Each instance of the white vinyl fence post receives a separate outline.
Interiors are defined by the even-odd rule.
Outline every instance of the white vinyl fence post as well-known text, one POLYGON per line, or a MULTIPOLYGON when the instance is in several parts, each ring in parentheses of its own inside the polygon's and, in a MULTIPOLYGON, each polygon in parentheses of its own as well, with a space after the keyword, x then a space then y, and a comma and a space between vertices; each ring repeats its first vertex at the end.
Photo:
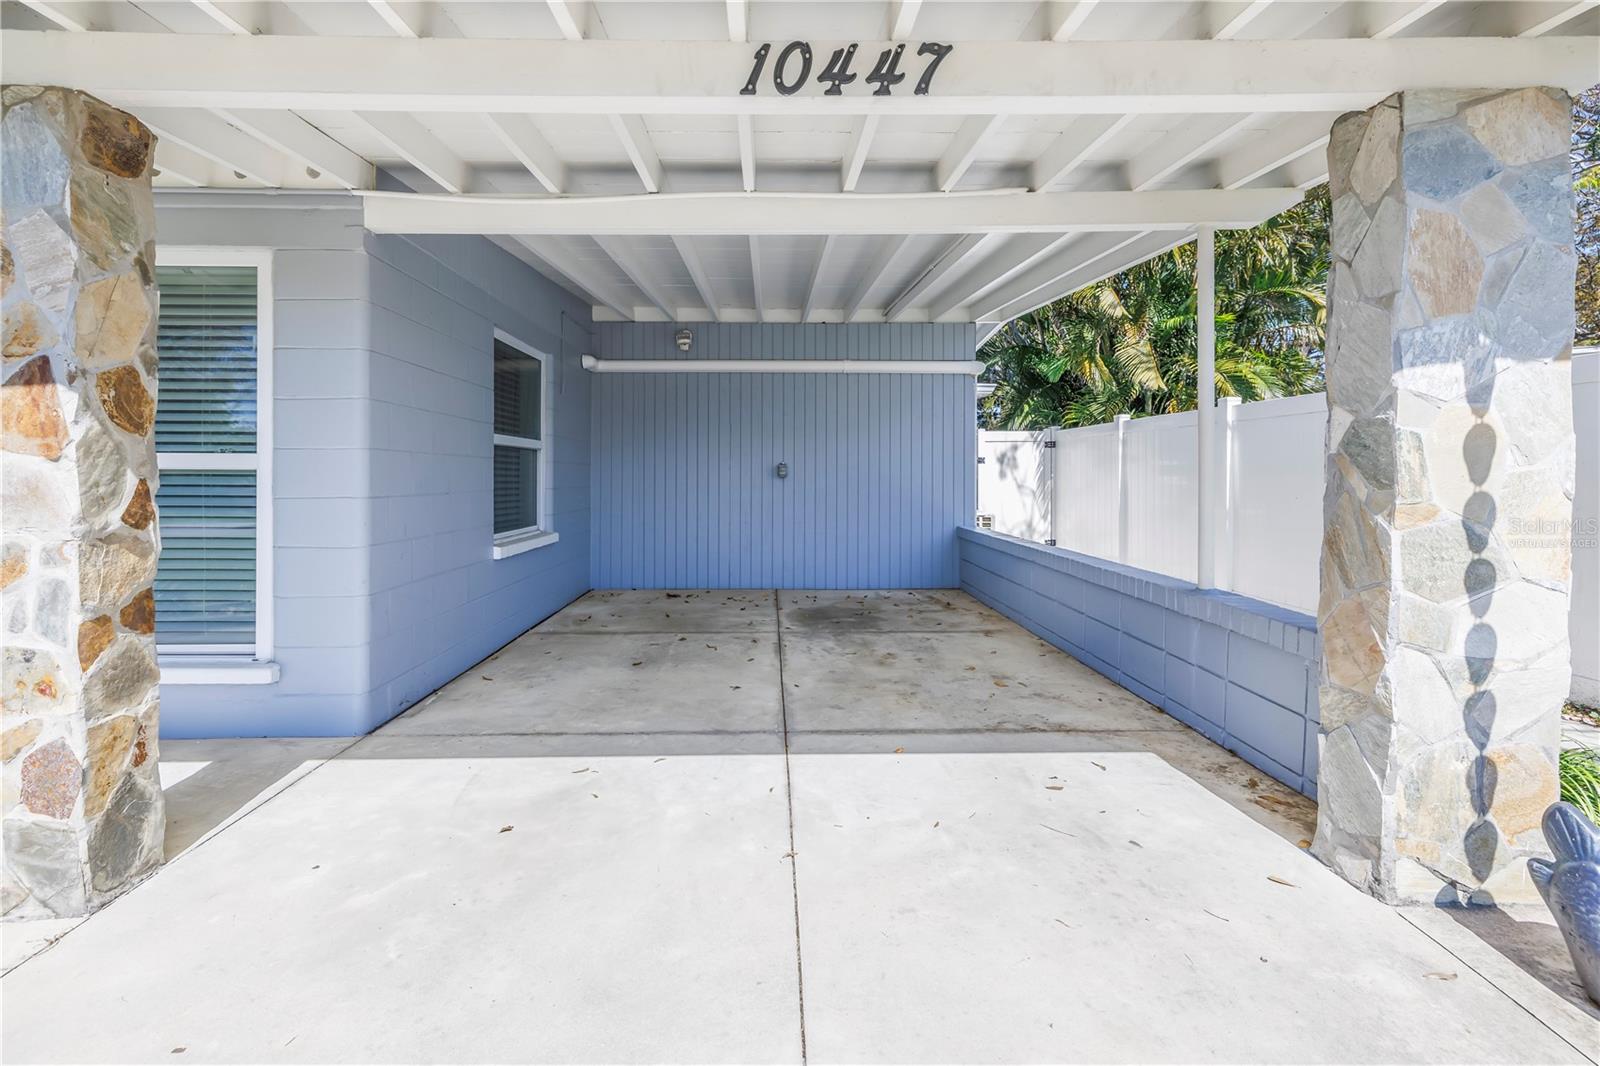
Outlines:
POLYGON ((1047 458, 1048 482, 1044 495, 1048 509, 1048 545, 1055 546, 1059 544, 1059 509, 1056 499, 1059 469, 1058 427, 1048 427, 1045 432, 1045 441, 1044 446, 1048 454, 1047 458))
POLYGON ((1126 451, 1126 436, 1131 416, 1126 413, 1114 416, 1116 431, 1116 497, 1114 503, 1114 518, 1116 534, 1115 561, 1126 564, 1129 554, 1128 483, 1126 451))
POLYGON ((1235 421, 1241 402, 1238 396, 1221 397, 1217 411, 1217 484, 1218 504, 1216 514, 1218 522, 1213 543, 1215 588, 1232 591, 1234 585, 1235 523, 1237 493, 1238 463, 1236 453, 1235 421))
POLYGON ((1197 586, 1204 589, 1217 587, 1214 566, 1216 554, 1215 535, 1218 523, 1215 446, 1215 311, 1214 232, 1210 227, 1199 227, 1196 232, 1197 340, 1197 465, 1198 503, 1197 586))

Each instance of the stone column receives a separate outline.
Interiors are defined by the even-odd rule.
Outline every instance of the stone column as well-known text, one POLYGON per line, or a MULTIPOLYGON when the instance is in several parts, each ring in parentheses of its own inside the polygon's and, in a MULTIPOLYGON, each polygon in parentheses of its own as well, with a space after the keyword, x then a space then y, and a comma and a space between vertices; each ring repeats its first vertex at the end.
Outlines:
POLYGON ((1335 122, 1329 147, 1333 254, 1326 372, 1329 412, 1319 624, 1323 644, 1318 828, 1312 851, 1351 881, 1389 902, 1444 899, 1480 902, 1533 898, 1523 859, 1544 850, 1538 821, 1556 797, 1560 709, 1569 689, 1568 594, 1574 454, 1570 366, 1574 321, 1574 202, 1567 160, 1571 100, 1559 90, 1529 88, 1510 91, 1407 92, 1335 122))
POLYGON ((153 136, 137 119, 80 93, 56 88, 7 86, 0 90, 3 173, 3 383, 0 387, 0 516, 0 623, 3 627, 3 880, 0 901, 7 918, 80 914, 96 908, 154 868, 161 861, 164 819, 156 756, 158 700, 153 586, 159 542, 154 500, 157 478, 153 436, 156 386, 154 249, 153 136))

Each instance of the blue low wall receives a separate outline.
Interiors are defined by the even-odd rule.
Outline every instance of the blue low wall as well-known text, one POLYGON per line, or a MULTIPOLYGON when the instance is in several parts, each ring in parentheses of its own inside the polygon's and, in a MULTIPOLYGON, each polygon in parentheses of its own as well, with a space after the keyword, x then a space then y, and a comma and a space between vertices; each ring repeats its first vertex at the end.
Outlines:
POLYGON ((1179 580, 991 532, 962 528, 958 533, 962 590, 1286 784, 1314 798, 1316 791, 1318 714, 1317 678, 1320 653, 1315 618, 1231 593, 1200 590, 1179 580))

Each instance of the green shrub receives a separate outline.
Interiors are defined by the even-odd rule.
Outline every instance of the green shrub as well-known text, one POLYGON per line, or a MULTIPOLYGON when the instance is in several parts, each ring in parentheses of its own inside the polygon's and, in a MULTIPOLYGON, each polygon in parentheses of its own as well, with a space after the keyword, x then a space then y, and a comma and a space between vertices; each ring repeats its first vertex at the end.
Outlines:
POLYGON ((1596 824, 1600 824, 1600 751, 1586 747, 1565 748, 1560 754, 1559 761, 1560 795, 1561 799, 1579 808, 1596 824))

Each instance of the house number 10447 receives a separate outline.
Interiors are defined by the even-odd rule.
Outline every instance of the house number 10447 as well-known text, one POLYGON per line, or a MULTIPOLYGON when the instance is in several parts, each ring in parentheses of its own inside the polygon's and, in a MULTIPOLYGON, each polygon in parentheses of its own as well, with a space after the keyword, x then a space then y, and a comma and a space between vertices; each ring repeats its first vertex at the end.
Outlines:
MULTIPOLYGON (((772 66, 772 84, 778 93, 787 96, 797 93, 811 76, 814 56, 808 41, 792 41, 782 48, 772 66)), ((881 51, 871 71, 862 78, 865 85, 875 86, 872 96, 890 95, 894 87, 906 79, 907 74, 899 69, 907 45, 901 44, 881 51)), ((856 43, 834 50, 815 81, 828 86, 823 95, 841 96, 844 86, 856 82, 859 75, 851 70, 858 48, 856 43)), ((950 44, 923 42, 917 50, 917 57, 929 57, 912 91, 917 95, 927 95, 934 76, 941 63, 955 48, 950 44)), ((748 79, 740 91, 740 95, 755 95, 772 49, 772 44, 762 44, 756 50, 748 79)))

